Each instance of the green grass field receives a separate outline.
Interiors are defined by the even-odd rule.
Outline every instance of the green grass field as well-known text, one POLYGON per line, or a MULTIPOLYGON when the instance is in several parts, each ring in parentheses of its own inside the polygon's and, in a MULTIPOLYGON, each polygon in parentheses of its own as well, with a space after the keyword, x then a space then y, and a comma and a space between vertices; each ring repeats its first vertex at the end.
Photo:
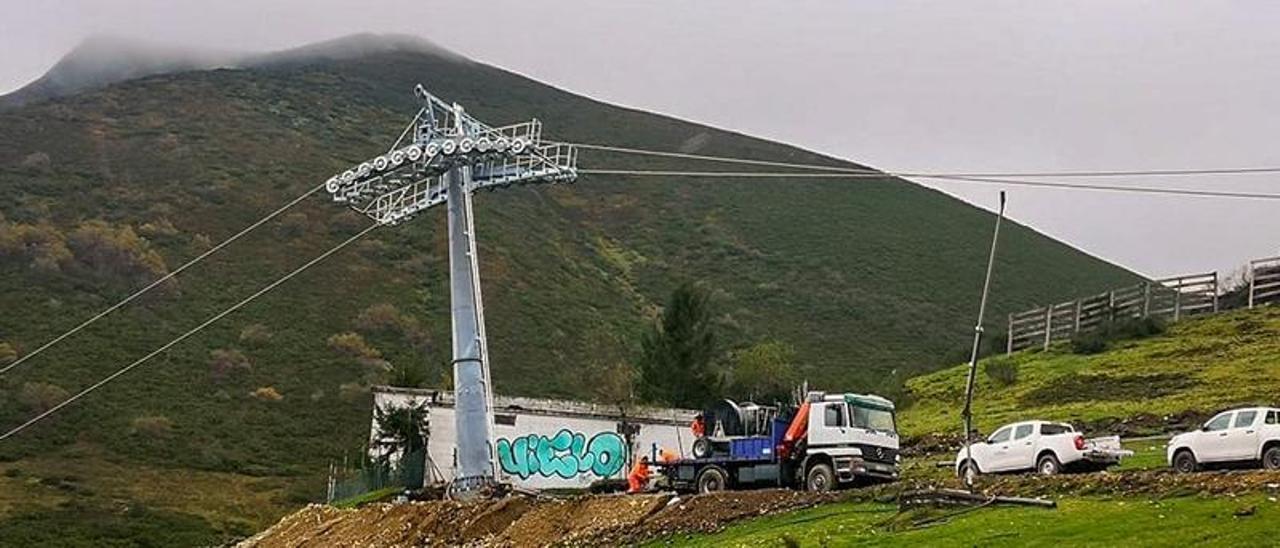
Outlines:
POLYGON ((1182 497, 1158 500, 1139 498, 1083 498, 1062 500, 1056 509, 1017 507, 989 507, 956 516, 945 521, 916 529, 910 527, 910 518, 922 519, 939 515, 899 516, 895 505, 870 503, 839 503, 740 523, 715 534, 662 539, 651 545, 694 546, 977 546, 1000 545, 1033 546, 1112 546, 1125 545, 1158 546, 1259 546, 1275 544, 1275 521, 1280 518, 1280 506, 1272 496, 1251 495, 1233 498, 1182 497), (1236 517, 1235 512, 1253 510, 1252 515, 1236 517))

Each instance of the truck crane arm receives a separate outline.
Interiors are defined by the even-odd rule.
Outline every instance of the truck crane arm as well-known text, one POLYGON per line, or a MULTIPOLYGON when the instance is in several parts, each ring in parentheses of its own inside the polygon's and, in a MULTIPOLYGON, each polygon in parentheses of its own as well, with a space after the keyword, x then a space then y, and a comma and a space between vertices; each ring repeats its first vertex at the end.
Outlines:
POLYGON ((808 423, 810 408, 810 403, 806 401, 801 404, 783 436, 781 446, 777 449, 779 457, 785 459, 792 455, 797 444, 801 441, 806 438, 808 430, 808 423))

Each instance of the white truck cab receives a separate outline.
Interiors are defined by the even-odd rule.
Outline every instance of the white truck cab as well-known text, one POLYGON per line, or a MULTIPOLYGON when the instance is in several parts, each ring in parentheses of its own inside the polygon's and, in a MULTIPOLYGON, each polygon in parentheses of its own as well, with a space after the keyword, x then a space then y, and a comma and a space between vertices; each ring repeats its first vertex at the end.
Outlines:
POLYGON ((808 490, 826 490, 838 484, 850 483, 860 478, 884 481, 898 480, 900 457, 894 404, 889 400, 875 395, 853 394, 827 394, 813 391, 809 396, 809 410, 804 463, 801 469, 808 490))
POLYGON ((1280 470, 1280 409, 1267 407, 1252 407, 1226 411, 1214 416, 1197 431, 1180 434, 1170 439, 1167 449, 1167 459, 1170 466, 1179 472, 1194 472, 1206 464, 1247 464, 1260 465, 1269 470, 1280 470))
POLYGON ((1033 471, 1046 475, 1056 474, 1068 468, 1089 468, 1098 469, 1118 463, 1122 457, 1133 455, 1131 451, 1123 450, 1118 436, 1086 439, 1069 424, 1035 420, 1010 424, 1000 427, 984 441, 973 444, 967 449, 961 448, 954 463, 957 475, 970 481, 979 474, 1033 471))

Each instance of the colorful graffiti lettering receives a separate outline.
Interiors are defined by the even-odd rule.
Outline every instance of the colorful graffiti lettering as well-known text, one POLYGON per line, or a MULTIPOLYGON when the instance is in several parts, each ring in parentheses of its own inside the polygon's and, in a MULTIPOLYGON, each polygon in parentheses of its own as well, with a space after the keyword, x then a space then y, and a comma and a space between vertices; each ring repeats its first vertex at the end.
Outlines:
POLYGON ((612 432, 600 432, 587 441, 583 433, 562 429, 551 437, 535 434, 518 437, 514 441, 503 438, 497 440, 497 449, 500 465, 504 472, 527 479, 535 474, 545 477, 555 476, 567 479, 589 473, 602 478, 611 477, 621 471, 625 463, 625 444, 621 436, 612 432))

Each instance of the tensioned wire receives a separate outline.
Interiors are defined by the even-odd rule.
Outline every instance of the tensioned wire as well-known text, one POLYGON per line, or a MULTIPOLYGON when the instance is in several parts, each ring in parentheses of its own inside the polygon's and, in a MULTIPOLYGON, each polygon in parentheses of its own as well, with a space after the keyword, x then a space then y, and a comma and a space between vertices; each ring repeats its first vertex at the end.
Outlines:
POLYGON ((581 149, 675 158, 788 168, 881 176, 933 178, 954 177, 987 178, 1054 177, 1126 177, 1149 176, 1220 175, 1280 173, 1280 166, 1172 169, 1117 170, 1034 171, 1014 172, 943 172, 885 171, 869 168, 847 167, 806 163, 783 162, 723 156, 707 155, 612 146, 587 143, 560 142, 555 144, 571 145, 581 149))
POLYGON ((0 436, 0 442, 15 435, 137 367, 237 310, 320 262, 380 226, 381 224, 375 223, 266 286, 165 344, 77 393, 0 436))
POLYGON ((230 237, 142 288, 55 338, 50 340, 39 347, 0 369, 0 376, 28 360, 136 299, 212 255, 314 194, 326 185, 320 184, 297 197, 236 233, 230 237))
POLYGON ((989 178, 955 175, 936 174, 932 175, 915 174, 910 176, 891 172, 837 173, 765 172, 670 171, 658 170, 631 170, 579 169, 578 173, 588 175, 689 177, 724 178, 771 178, 794 179, 814 178, 823 179, 867 179, 894 178, 937 179, 956 182, 991 185, 1020 186, 1080 190, 1124 192, 1212 197, 1279 200, 1280 194, 1252 192, 1222 191, 1195 189, 1064 183, 1045 181, 1032 181, 1020 179, 989 178))

